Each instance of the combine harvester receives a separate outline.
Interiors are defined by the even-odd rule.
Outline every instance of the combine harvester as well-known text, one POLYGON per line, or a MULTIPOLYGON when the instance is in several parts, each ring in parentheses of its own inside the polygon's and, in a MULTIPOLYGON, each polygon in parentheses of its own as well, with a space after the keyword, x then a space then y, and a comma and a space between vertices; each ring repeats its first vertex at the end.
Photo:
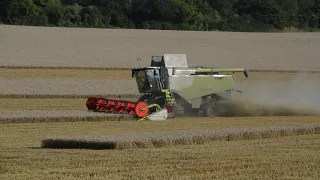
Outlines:
POLYGON ((182 109, 185 115, 201 114, 208 117, 216 116, 223 108, 218 102, 231 99, 235 84, 232 76, 227 74, 222 75, 221 73, 226 73, 243 72, 246 77, 248 77, 248 71, 242 68, 238 69, 222 69, 204 68, 198 67, 194 68, 188 67, 187 62, 186 54, 165 54, 162 56, 152 56, 151 67, 137 68, 132 69, 132 78, 135 78, 139 92, 142 94, 136 102, 96 97, 87 98, 86 105, 89 111, 110 113, 115 114, 127 114, 135 116, 139 120, 165 120, 168 118, 174 118, 182 109))

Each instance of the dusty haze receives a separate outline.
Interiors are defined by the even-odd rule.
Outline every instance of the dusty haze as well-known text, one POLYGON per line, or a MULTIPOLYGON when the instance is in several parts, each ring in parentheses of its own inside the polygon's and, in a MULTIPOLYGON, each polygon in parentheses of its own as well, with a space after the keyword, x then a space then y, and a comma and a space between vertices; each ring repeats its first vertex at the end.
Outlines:
POLYGON ((232 103, 233 110, 237 110, 240 116, 242 110, 243 115, 297 115, 301 114, 302 115, 311 114, 320 115, 320 74, 301 74, 296 75, 294 79, 290 81, 265 81, 243 82, 237 83, 236 88, 240 89, 244 91, 242 95, 236 94, 235 99, 236 101, 232 103))

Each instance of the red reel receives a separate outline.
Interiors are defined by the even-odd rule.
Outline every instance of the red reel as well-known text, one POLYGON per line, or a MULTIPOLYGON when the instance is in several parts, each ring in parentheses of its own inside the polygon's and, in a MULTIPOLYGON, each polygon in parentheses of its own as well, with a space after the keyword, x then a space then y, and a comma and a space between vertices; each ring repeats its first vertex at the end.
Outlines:
POLYGON ((146 117, 148 115, 149 109, 150 108, 145 108, 149 105, 145 102, 138 102, 136 105, 135 111, 137 116, 141 118, 142 117, 146 117), (141 109, 144 108, 143 110, 141 109))
POLYGON ((86 103, 88 110, 96 110, 111 113, 127 114, 136 115, 141 118, 147 116, 149 112, 149 108, 147 108, 148 104, 145 102, 134 102, 126 101, 111 99, 100 98, 94 97, 89 97, 86 103))

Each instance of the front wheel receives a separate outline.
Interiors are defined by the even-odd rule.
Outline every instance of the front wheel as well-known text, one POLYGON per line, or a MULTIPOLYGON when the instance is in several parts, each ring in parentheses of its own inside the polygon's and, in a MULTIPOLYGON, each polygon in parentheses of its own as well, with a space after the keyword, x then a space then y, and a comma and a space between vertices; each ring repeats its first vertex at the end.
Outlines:
POLYGON ((177 112, 178 108, 177 104, 175 102, 173 106, 166 106, 166 107, 168 114, 168 118, 172 118, 176 117, 177 112))
POLYGON ((203 105, 203 110, 204 116, 209 117, 216 117, 217 115, 217 108, 214 106, 210 104, 207 104, 203 105))

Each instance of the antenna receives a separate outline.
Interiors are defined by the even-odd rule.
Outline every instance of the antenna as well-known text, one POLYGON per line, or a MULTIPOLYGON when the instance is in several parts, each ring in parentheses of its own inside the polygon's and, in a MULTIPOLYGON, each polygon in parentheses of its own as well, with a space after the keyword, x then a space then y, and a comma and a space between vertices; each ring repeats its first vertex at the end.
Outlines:
POLYGON ((143 59, 139 58, 137 60, 137 64, 136 68, 140 67, 140 64, 142 60, 143 59))

